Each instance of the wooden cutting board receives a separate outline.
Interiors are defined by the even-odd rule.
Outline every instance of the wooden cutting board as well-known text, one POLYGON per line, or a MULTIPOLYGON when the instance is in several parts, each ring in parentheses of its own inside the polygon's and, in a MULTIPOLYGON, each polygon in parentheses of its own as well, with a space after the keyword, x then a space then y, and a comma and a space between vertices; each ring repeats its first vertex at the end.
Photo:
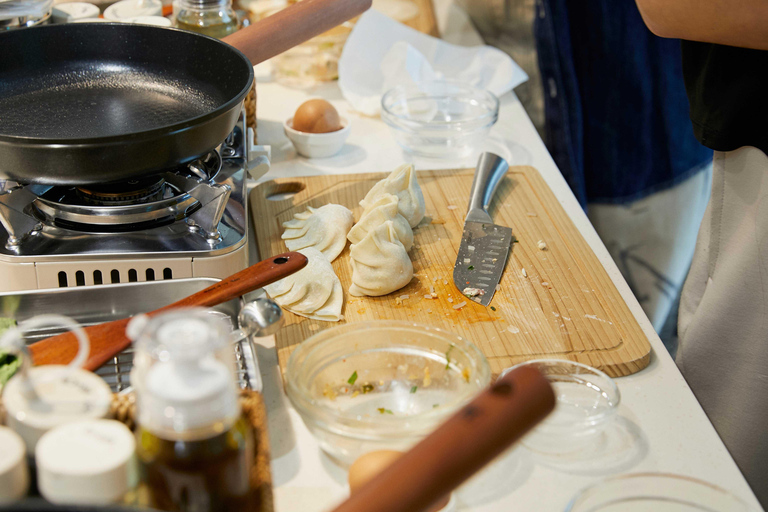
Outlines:
MULTIPOLYGON (((603 267, 535 168, 520 166, 511 168, 499 187, 490 210, 495 223, 512 227, 518 243, 514 244, 499 288, 489 309, 466 299, 453 285, 452 273, 462 232, 474 170, 420 171, 417 176, 425 197, 427 218, 414 230, 415 242, 410 254, 414 267, 414 279, 404 288, 384 297, 353 297, 346 293, 351 283, 349 245, 332 264, 345 290, 344 323, 379 319, 406 320, 444 327, 473 341, 486 354, 494 374, 522 361, 539 358, 566 358, 601 369, 613 377, 637 372, 649 363, 650 346, 642 330, 603 267), (437 299, 425 299, 433 287, 438 295, 437 299), (453 307, 466 300, 467 305, 458 310, 453 307), (547 245, 544 251, 538 247, 540 241, 547 245)), ((284 251, 281 223, 310 206, 317 207, 330 203, 346 205, 358 219, 363 210, 357 204, 384 173, 279 179, 263 183, 253 190, 250 200, 260 255, 264 258, 284 251)), ((279 363, 284 370, 293 347, 313 334, 338 324, 311 320, 286 312, 286 323, 276 336, 279 363)))

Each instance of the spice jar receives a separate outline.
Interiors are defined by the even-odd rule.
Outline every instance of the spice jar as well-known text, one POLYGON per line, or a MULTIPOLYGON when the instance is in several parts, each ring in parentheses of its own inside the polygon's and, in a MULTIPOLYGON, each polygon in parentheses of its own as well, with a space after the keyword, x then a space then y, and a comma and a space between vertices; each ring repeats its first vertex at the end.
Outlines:
POLYGON ((151 318, 137 317, 128 325, 128 335, 135 340, 135 356, 131 379, 137 398, 137 452, 142 474, 142 493, 149 495, 150 505, 163 510, 194 511, 224 510, 233 511, 258 509, 258 496, 250 487, 249 472, 254 459, 254 444, 252 432, 241 415, 235 375, 235 364, 231 347, 231 326, 201 308, 168 312, 151 318))
POLYGON ((101 377, 80 367, 86 360, 90 349, 87 336, 79 324, 67 317, 60 315, 40 315, 27 320, 7 330, 0 339, 0 345, 21 354, 25 346, 22 334, 26 331, 42 327, 61 326, 70 328, 78 339, 79 349, 74 359, 67 365, 47 365, 30 368, 29 357, 23 355, 21 369, 3 386, 3 404, 6 411, 6 424, 23 439, 29 456, 35 453, 36 444, 43 434, 58 426, 78 420, 106 418, 112 399, 111 389, 101 377))
POLYGON ((38 488, 43 497, 55 504, 104 505, 112 503, 131 503, 133 499, 132 491, 137 483, 137 473, 134 454, 135 448, 135 438, 126 426, 118 421, 99 419, 73 422, 54 428, 42 436, 36 447, 35 455, 38 488))
POLYGON ((237 31, 241 27, 238 18, 232 4, 232 0, 175 0, 174 7, 175 24, 178 28, 221 39, 237 31))

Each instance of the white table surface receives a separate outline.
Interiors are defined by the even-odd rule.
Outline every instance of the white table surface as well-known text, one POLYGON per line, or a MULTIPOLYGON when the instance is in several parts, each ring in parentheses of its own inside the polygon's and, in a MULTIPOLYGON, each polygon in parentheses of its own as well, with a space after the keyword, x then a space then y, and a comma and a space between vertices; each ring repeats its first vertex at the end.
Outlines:
MULTIPOLYGON (((757 511, 762 509, 696 400, 564 180, 516 96, 511 93, 502 98, 499 119, 486 148, 505 156, 512 165, 531 165, 537 168, 608 272, 651 342, 652 354, 649 366, 639 373, 617 379, 621 395, 618 420, 608 433, 609 449, 590 460, 557 465, 541 459, 522 447, 513 448, 459 490, 459 510, 486 511, 562 511, 578 490, 612 475, 642 472, 663 472, 696 477, 723 487, 750 503, 757 511)), ((351 112, 335 83, 308 90, 288 89, 270 81, 261 65, 258 69, 258 142, 272 146, 273 165, 263 180, 280 177, 388 171, 409 158, 397 146, 387 128, 378 118, 365 118, 351 112), (352 121, 352 132, 342 154, 329 159, 313 160, 298 157, 282 131, 282 124, 305 99, 322 96, 332 102, 341 114, 352 121)), ((329 510, 347 496, 346 471, 324 455, 283 393, 273 338, 258 339, 257 352, 264 381, 264 394, 268 411, 275 499, 277 512, 309 512, 329 510)), ((480 39, 463 13, 448 0, 436 0, 438 20, 444 39, 459 44, 480 44, 480 39)), ((477 159, 474 155, 461 162, 416 160, 417 169, 473 167, 477 159)))

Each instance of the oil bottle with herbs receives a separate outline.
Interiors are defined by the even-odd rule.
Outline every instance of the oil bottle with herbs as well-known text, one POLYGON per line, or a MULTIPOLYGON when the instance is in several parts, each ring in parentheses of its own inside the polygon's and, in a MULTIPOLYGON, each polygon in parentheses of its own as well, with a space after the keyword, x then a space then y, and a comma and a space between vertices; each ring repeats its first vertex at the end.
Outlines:
POLYGON ((135 344, 136 350, 131 378, 136 391, 137 405, 137 452, 142 474, 142 493, 147 495, 150 506, 163 510, 189 512, 259 510, 258 494, 250 487, 250 471, 256 454, 252 432, 241 414, 234 370, 235 366, 230 341, 230 331, 220 318, 207 314, 203 309, 176 310, 150 318, 143 327, 130 326, 138 333, 135 344))

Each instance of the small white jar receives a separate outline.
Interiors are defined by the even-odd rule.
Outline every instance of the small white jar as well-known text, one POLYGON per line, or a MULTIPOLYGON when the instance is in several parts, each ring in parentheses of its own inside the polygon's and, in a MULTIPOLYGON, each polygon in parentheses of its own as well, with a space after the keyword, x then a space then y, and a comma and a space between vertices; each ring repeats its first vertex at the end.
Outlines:
POLYGON ((136 446, 135 437, 125 425, 115 420, 87 420, 59 426, 42 436, 35 450, 38 489, 45 499, 56 504, 100 505, 124 501, 127 495, 138 484, 138 473, 135 451, 136 446))
POLYGON ((26 495, 29 485, 29 477, 25 445, 21 437, 8 427, 0 426, 0 507, 21 499, 26 495))

